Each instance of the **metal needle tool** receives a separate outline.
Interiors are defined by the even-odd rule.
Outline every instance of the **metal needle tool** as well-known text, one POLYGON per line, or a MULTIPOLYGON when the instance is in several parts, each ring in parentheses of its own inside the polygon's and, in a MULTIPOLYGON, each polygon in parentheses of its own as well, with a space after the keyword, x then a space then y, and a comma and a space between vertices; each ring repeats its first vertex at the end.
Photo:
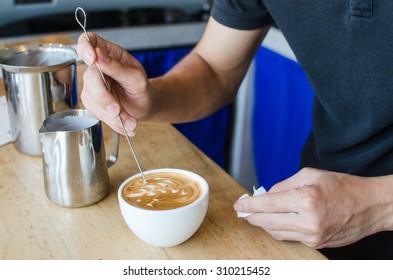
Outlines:
MULTIPOLYGON (((78 23, 82 28, 85 34, 87 40, 91 43, 89 36, 86 30, 86 19, 87 17, 85 12, 82 7, 78 7, 75 11, 75 18, 78 23), (81 11, 83 15, 83 25, 82 23, 79 19, 78 15, 78 11, 81 11)), ((120 123, 127 140, 128 143, 130 147, 135 160, 141 174, 145 184, 147 181, 142 169, 137 156, 124 125, 119 113, 118 118, 120 123)), ((110 91, 109 87, 107 83, 104 75, 101 68, 100 64, 97 61, 95 64, 98 69, 104 83, 107 90, 110 91)), ((118 100, 120 101, 119 97, 118 100)))

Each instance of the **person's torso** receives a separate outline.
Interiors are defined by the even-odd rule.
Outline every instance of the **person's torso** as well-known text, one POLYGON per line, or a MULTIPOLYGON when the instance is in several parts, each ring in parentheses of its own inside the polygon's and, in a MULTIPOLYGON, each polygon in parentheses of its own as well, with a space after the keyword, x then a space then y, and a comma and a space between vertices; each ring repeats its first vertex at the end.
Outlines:
POLYGON ((314 108, 313 131, 315 139, 316 151, 322 167, 333 170, 362 175, 381 175, 393 171, 393 63, 393 32, 389 32, 393 27, 393 1, 351 0, 332 0, 328 1, 312 0, 262 0, 289 43, 312 85, 316 96, 314 108))

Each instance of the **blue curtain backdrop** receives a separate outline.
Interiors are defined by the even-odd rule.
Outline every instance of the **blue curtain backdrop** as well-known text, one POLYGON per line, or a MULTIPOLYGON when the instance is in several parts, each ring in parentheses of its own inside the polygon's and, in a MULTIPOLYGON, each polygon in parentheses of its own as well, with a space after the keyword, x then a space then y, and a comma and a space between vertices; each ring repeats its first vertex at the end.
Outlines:
MULTIPOLYGON (((228 139, 230 124, 230 107, 227 106, 207 118, 193 122, 181 124, 176 124, 175 127, 200 149, 224 169, 227 169, 227 155, 228 139)), ((191 51, 191 47, 186 47, 182 48, 178 48, 158 50, 153 50, 133 52, 132 53, 141 63, 145 67, 148 77, 151 78, 163 75, 187 54, 191 51)))
POLYGON ((312 123, 311 119, 313 98, 313 91, 302 69, 299 64, 261 46, 256 55, 255 99, 253 113, 253 144, 255 163, 259 185, 269 189, 276 183, 283 180, 297 172, 300 166, 300 156, 302 148, 310 132, 312 123))

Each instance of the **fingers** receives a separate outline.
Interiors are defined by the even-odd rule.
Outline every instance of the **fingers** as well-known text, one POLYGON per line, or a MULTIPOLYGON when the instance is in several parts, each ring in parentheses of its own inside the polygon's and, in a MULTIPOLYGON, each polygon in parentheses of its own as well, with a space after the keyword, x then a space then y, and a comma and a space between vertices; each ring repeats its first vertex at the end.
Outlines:
POLYGON ((274 193, 267 193, 262 195, 244 198, 236 201, 234 205, 234 209, 238 212, 255 213, 259 212, 272 213, 296 212, 296 201, 299 197, 296 190, 292 190, 274 193))
POLYGON ((147 77, 143 68, 139 62, 133 57, 129 54, 120 54, 121 58, 117 58, 110 55, 105 51, 101 49, 96 49, 98 60, 102 70, 106 75, 114 79, 121 85, 132 92, 132 90, 126 87, 128 84, 137 85, 146 83, 147 77))
POLYGON ((123 64, 130 65, 130 66, 139 67, 140 63, 123 48, 113 43, 106 40, 94 33, 88 31, 88 39, 84 33, 80 35, 78 39, 77 50, 78 55, 83 59, 85 63, 89 65, 93 65, 98 59, 97 52, 101 51, 102 57, 110 57, 123 64))
POLYGON ((88 34, 90 41, 89 43, 88 39, 84 33, 79 36, 78 40, 77 49, 76 49, 78 54, 83 60, 87 65, 92 65, 95 63, 96 59, 96 55, 93 46, 97 45, 96 44, 97 39, 95 34, 93 33, 88 33, 88 34))
MULTIPOLYGON (((130 106, 138 109, 134 102, 136 100, 140 100, 146 92, 148 82, 146 74, 140 63, 131 55, 121 47, 108 41, 107 41, 93 33, 88 33, 88 37, 83 33, 78 39, 77 51, 80 57, 84 60, 86 64, 90 65, 84 75, 84 87, 81 93, 81 99, 85 107, 100 119, 105 122, 116 131, 123 134, 123 125, 126 130, 128 135, 131 136, 135 135, 136 120, 135 116, 131 116, 127 111, 131 112, 130 106), (92 65, 99 66, 106 78, 106 82, 114 81, 114 88, 107 90, 104 83, 100 72, 92 65), (120 112, 122 125, 118 117, 120 112), (141 93, 137 97, 134 93, 141 93)), ((138 118, 141 114, 137 115, 138 118)))
MULTIPOLYGON (((84 80, 84 87, 81 93, 81 99, 84 106, 98 118, 106 123, 116 131, 119 133, 124 134, 123 129, 119 121, 118 116, 121 110, 120 104, 119 104, 117 99, 109 92, 106 89, 98 70, 95 66, 89 66, 86 70, 83 76, 84 80)), ((135 135, 136 120, 134 119, 124 112, 121 112, 121 117, 127 133, 130 137, 135 135)))
POLYGON ((323 171, 311 168, 303 168, 302 170, 285 180, 273 186, 267 194, 242 199, 235 202, 234 207, 236 211, 253 213, 258 212, 278 213, 281 212, 297 212, 301 208, 299 204, 307 194, 308 187, 316 185, 316 181, 319 175, 323 171))
POLYGON ((275 240, 297 241, 301 242, 310 247, 314 248, 319 246, 324 243, 325 238, 322 232, 317 231, 313 224, 308 221, 303 219, 299 214, 295 213, 277 213, 273 214, 267 213, 256 213, 245 218, 249 223, 262 228, 272 236, 275 240))
POLYGON ((297 241, 302 243, 309 247, 316 249, 318 249, 323 248, 323 244, 324 244, 318 235, 310 234, 304 234, 300 232, 292 231, 284 231, 266 230, 267 233, 272 236, 275 240, 288 241, 297 241))
POLYGON ((255 213, 244 218, 250 223, 256 226, 258 226, 266 230, 277 231, 289 231, 308 232, 312 232, 307 228, 307 224, 302 221, 300 216, 296 213, 288 212, 290 213, 255 213))

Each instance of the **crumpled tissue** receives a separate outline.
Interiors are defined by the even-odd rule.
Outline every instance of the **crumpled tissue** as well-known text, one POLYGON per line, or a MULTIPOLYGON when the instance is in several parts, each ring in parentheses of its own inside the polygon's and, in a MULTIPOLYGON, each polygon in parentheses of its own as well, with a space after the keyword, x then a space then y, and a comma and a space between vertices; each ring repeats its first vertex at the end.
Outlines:
MULTIPOLYGON (((253 190, 253 196, 256 196, 264 194, 267 192, 262 185, 257 190, 254 185, 253 190)), ((252 213, 241 212, 237 212, 237 217, 242 218, 246 217, 252 214, 252 213)), ((243 194, 239 199, 239 200, 249 196, 248 194, 243 194)))

